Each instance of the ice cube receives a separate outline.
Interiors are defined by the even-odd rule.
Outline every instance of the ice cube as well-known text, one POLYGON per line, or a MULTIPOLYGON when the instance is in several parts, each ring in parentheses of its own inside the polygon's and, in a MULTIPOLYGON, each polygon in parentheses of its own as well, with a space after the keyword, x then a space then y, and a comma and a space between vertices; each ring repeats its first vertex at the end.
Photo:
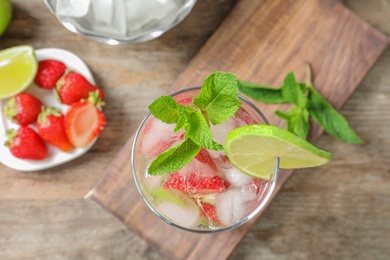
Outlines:
POLYGON ((63 0, 59 1, 56 1, 56 11, 57 15, 71 17, 82 17, 86 15, 87 14, 90 7, 91 0, 63 0))
POLYGON ((164 176, 162 175, 153 176, 148 174, 146 174, 145 179, 144 177, 143 181, 145 185, 147 190, 151 191, 161 186, 161 185, 163 181, 164 176))
POLYGON ((155 206, 155 209, 164 216, 171 221, 179 225, 186 227, 194 227, 199 224, 201 220, 201 216, 200 211, 196 204, 190 200, 186 200, 188 201, 183 201, 184 205, 168 201, 164 201, 155 206))
POLYGON ((218 172, 216 168, 214 168, 207 164, 200 161, 195 158, 192 161, 180 170, 178 172, 179 175, 185 176, 189 176, 193 175, 197 176, 197 178, 211 177, 216 176, 218 172))
POLYGON ((143 153, 147 156, 154 157, 163 152, 167 150, 172 146, 177 143, 181 141, 183 136, 183 132, 174 134, 174 130, 175 126, 174 124, 166 124, 154 118, 146 124, 145 134, 141 144, 142 153, 143 153))
POLYGON ((239 186, 253 183, 253 178, 248 175, 243 173, 236 168, 232 166, 229 168, 220 168, 223 175, 233 186, 239 186))
POLYGON ((251 206, 247 204, 248 198, 243 196, 240 188, 231 188, 225 192, 216 195, 216 211, 219 219, 223 224, 228 225, 238 222, 248 214, 251 206))
POLYGON ((148 25, 157 23, 161 20, 166 18, 173 17, 174 12, 177 8, 175 2, 171 0, 125 0, 126 16, 129 31, 135 31, 148 28, 148 25))
POLYGON ((242 198, 246 201, 244 202, 248 202, 257 198, 260 191, 260 188, 257 181, 255 181, 251 178, 250 182, 243 184, 240 188, 242 198))
POLYGON ((213 132, 215 141, 222 144, 225 144, 227 135, 229 134, 229 132, 238 127, 256 123, 256 121, 244 108, 240 107, 234 116, 223 122, 217 125, 212 125, 211 128, 212 133, 213 132))
POLYGON ((94 16, 94 21, 92 24, 92 31, 117 36, 126 36, 127 32, 126 15, 124 0, 92 0, 92 8, 94 16))
POLYGON ((232 166, 224 151, 215 151, 212 150, 208 151, 210 155, 213 159, 215 163, 220 170, 222 168, 227 169, 232 167, 232 166))

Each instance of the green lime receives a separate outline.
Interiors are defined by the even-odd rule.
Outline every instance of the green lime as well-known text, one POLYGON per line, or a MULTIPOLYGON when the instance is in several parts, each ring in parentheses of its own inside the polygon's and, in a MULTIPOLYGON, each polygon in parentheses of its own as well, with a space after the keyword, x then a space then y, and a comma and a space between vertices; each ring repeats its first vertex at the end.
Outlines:
POLYGON ((307 141, 298 137, 290 132, 275 126, 263 124, 257 124, 255 125, 249 125, 237 128, 230 132, 227 138, 225 148, 226 153, 232 164, 242 172, 254 177, 268 180, 275 170, 276 158, 280 157, 280 168, 285 169, 293 169, 320 166, 329 162, 331 158, 331 154, 316 147, 307 141))
POLYGON ((34 79, 37 71, 38 65, 35 55, 33 47, 26 45, 17 46, 6 49, 0 51, 0 99, 4 99, 15 95, 21 92, 27 88, 31 83, 34 79))
POLYGON ((0 0, 0 36, 5 31, 8 26, 12 16, 12 5, 10 0, 0 0))

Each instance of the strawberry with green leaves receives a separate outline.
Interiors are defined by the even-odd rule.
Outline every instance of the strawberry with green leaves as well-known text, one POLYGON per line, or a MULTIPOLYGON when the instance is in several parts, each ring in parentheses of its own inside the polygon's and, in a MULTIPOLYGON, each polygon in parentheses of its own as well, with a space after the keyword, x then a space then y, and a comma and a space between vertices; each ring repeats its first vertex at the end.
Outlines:
POLYGON ((4 113, 7 118, 8 119, 23 126, 28 125, 35 122, 40 112, 43 105, 39 99, 32 95, 26 92, 22 92, 11 98, 7 102, 4 108, 4 113))
POLYGON ((64 123, 65 129, 66 134, 70 142, 76 147, 85 147, 91 143, 101 132, 105 126, 106 120, 101 108, 104 104, 99 95, 101 94, 97 89, 95 92, 91 92, 88 98, 72 104, 65 117, 64 123))
POLYGON ((35 83, 39 86, 45 89, 53 89, 57 86, 56 85, 59 80, 66 72, 67 67, 66 66, 63 62, 57 60, 51 59, 45 59, 47 60, 43 60, 38 63, 38 68, 37 73, 35 77, 35 83))
POLYGON ((79 73, 75 72, 69 72, 68 74, 59 81, 58 81, 56 90, 59 100, 64 104, 70 105, 81 100, 89 97, 89 93, 93 92, 98 91, 100 99, 104 101, 105 95, 102 89, 99 88, 90 83, 84 76, 79 73))
POLYGON ((16 158, 23 159, 37 160, 41 160, 45 159, 48 155, 48 150, 44 142, 40 136, 31 128, 27 126, 21 126, 18 130, 12 129, 7 130, 7 140, 5 144, 10 150, 11 154, 13 154, 16 158))
POLYGON ((58 109, 54 108, 46 108, 41 111, 38 117, 37 123, 37 127, 39 135, 41 136, 43 140, 65 152, 71 151, 74 147, 69 141, 65 132, 64 121, 64 116, 58 109))

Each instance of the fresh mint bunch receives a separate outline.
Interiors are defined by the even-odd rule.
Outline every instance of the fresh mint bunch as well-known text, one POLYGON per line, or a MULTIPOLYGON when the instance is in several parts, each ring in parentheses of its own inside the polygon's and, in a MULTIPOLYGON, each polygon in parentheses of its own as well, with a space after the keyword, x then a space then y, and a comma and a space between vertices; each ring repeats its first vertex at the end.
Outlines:
POLYGON ((309 120, 310 116, 327 132, 335 137, 347 142, 357 144, 363 142, 354 131, 353 131, 344 117, 326 101, 314 87, 311 81, 311 74, 310 67, 308 67, 308 77, 307 82, 303 83, 296 80, 295 76, 292 72, 288 73, 281 87, 277 88, 255 84, 239 80, 239 90, 245 94, 259 101, 272 104, 285 103, 293 104, 288 112, 276 111, 276 115, 287 121, 287 130, 306 140, 310 127, 309 120))
POLYGON ((215 72, 206 78, 198 95, 194 98, 192 102, 194 106, 184 106, 180 104, 171 96, 163 96, 155 100, 149 107, 151 114, 156 118, 167 124, 176 124, 174 131, 178 132, 184 129, 185 135, 182 142, 162 153, 153 161, 149 167, 148 172, 151 175, 159 175, 179 170, 189 163, 199 152, 202 147, 211 150, 223 150, 223 146, 213 140, 213 135, 210 129, 210 123, 214 125, 218 124, 232 117, 237 111, 241 104, 238 98, 238 82, 234 74, 222 72, 215 72))

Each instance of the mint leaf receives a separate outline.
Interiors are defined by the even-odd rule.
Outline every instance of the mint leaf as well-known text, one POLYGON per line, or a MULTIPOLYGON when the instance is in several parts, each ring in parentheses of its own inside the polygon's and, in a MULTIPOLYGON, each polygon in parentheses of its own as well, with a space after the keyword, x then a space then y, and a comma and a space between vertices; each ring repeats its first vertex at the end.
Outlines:
POLYGON ((305 107, 293 106, 290 110, 289 112, 275 111, 276 115, 283 119, 287 120, 287 130, 293 133, 301 138, 306 140, 309 132, 310 127, 309 122, 309 113, 307 109, 305 107))
POLYGON ((238 99, 238 84, 235 75, 229 73, 221 72, 215 72, 210 75, 204 82, 201 90, 198 96, 193 99, 193 104, 200 109, 205 112, 207 117, 211 123, 215 125, 220 123, 226 120, 235 114, 241 104, 241 103, 238 99))
POLYGON ((305 107, 308 103, 308 99, 306 95, 306 89, 305 84, 302 84, 298 83, 295 77, 294 73, 290 72, 291 73, 288 73, 284 80, 284 82, 282 88, 281 87, 283 99, 289 102, 299 106, 305 107))
POLYGON ((182 110, 182 106, 179 104, 177 102, 173 97, 169 96, 161 96, 149 105, 149 109, 153 116, 165 123, 170 124, 172 124, 178 122, 181 117, 183 112, 182 110))
POLYGON ((277 88, 260 85, 254 84, 246 81, 238 80, 238 86, 239 90, 248 96, 253 98, 259 101, 267 103, 272 104, 284 103, 287 102, 283 97, 281 88, 277 88))
POLYGON ((312 116, 318 124, 324 128, 326 132, 327 132, 335 137, 345 141, 349 143, 358 144, 363 142, 358 136, 350 127, 346 119, 326 101, 312 85, 309 85, 309 96, 310 100, 308 108, 312 116))
POLYGON ((208 123, 202 112, 198 110, 194 113, 188 118, 188 122, 185 127, 186 135, 194 141, 198 145, 207 149, 212 150, 223 150, 223 145, 216 143, 213 139, 213 134, 211 131, 208 123))
POLYGON ((148 169, 148 173, 151 175, 159 175, 179 170, 189 163, 199 152, 201 148, 189 138, 188 138, 183 141, 177 145, 162 153, 152 162, 148 169))

